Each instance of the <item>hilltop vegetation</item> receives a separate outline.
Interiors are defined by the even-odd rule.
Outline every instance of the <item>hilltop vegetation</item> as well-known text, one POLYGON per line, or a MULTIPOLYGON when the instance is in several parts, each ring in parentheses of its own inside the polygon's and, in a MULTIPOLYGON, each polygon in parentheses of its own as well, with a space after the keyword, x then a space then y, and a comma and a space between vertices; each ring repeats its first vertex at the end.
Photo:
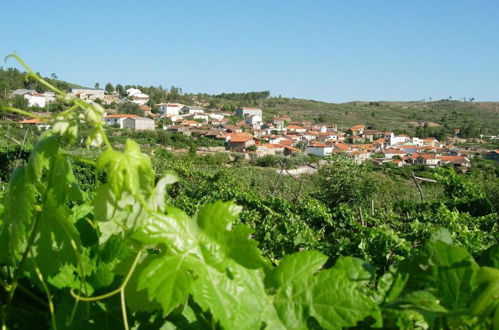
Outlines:
MULTIPOLYGON (((418 126, 422 127, 426 125, 431 128, 434 136, 446 136, 453 135, 456 128, 466 133, 463 137, 476 137, 480 134, 491 135, 496 135, 499 124, 499 102, 486 102, 460 101, 448 99, 436 101, 390 102, 380 101, 343 103, 339 104, 294 98, 272 97, 270 91, 262 91, 242 93, 225 93, 213 95, 203 93, 193 94, 183 93, 181 88, 173 86, 169 89, 162 87, 118 84, 114 86, 109 83, 105 85, 108 92, 116 91, 121 98, 126 95, 125 90, 132 87, 138 88, 151 97, 148 104, 156 110, 155 105, 164 102, 177 102, 185 104, 199 104, 210 110, 232 111, 239 106, 253 106, 262 108, 266 119, 285 114, 290 115, 293 120, 308 120, 321 123, 335 123, 340 128, 347 128, 357 124, 364 124, 368 127, 402 133, 415 134, 418 126)), ((0 68, 0 102, 7 97, 9 91, 21 88, 34 89, 41 92, 48 89, 24 72, 10 68, 6 69, 0 68)), ((63 91, 68 91, 73 87, 79 87, 78 85, 57 79, 56 75, 52 73, 52 78, 45 79, 63 91)))

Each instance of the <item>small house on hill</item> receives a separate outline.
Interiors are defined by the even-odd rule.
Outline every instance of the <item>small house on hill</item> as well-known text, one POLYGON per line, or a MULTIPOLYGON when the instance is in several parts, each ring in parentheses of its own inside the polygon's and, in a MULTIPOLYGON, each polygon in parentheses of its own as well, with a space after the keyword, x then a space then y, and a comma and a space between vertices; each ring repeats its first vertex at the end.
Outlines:
POLYGON ((252 115, 257 115, 261 117, 259 118, 263 118, 263 112, 260 108, 252 107, 238 107, 235 112, 236 117, 237 116, 244 117, 248 117, 252 115))

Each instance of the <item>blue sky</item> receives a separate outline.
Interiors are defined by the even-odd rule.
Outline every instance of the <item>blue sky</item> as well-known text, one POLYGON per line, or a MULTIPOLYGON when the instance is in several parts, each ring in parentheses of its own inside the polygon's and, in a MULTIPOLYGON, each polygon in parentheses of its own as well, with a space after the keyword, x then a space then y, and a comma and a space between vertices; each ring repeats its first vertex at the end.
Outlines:
MULTIPOLYGON (((499 1, 424 0, 404 1, 263 0, 245 1, 192 0, 172 1, 79 1, 34 1, 0 0, 0 57, 15 51, 36 70, 47 76, 54 72, 62 79, 92 87, 95 82, 171 86, 181 86, 184 91, 213 93, 270 90, 273 95, 339 102, 359 100, 411 100, 472 97, 480 101, 499 100, 499 1)), ((10 59, 3 67, 16 66, 10 59)))

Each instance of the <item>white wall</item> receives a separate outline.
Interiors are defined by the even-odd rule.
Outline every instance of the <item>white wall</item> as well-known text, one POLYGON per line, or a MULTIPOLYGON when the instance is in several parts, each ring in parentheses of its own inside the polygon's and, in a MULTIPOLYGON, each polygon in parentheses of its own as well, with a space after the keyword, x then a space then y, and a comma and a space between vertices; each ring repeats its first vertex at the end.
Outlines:
POLYGON ((308 146, 306 149, 306 153, 309 154, 311 154, 323 157, 324 156, 328 156, 332 154, 333 148, 334 147, 314 147, 308 146))
POLYGON ((25 93, 24 98, 28 100, 28 104, 30 107, 35 106, 41 107, 45 107, 46 103, 46 100, 44 96, 36 96, 28 94, 26 94, 25 93))

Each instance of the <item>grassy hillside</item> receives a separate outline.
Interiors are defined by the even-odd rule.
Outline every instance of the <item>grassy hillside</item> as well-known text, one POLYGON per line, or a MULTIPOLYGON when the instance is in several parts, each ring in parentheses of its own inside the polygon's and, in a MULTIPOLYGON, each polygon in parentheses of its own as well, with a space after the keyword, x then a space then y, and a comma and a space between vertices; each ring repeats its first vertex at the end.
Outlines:
POLYGON ((269 118, 275 115, 287 114, 296 119, 307 119, 322 122, 335 123, 339 126, 349 127, 355 124, 366 124, 381 130, 407 130, 412 131, 422 121, 438 124, 450 128, 459 128, 471 124, 481 129, 482 133, 492 133, 497 134, 499 129, 499 102, 475 102, 475 103, 445 100, 432 102, 354 102, 339 104, 335 104, 310 100, 283 98, 271 98, 263 101, 261 105, 265 111, 265 115, 269 118))

